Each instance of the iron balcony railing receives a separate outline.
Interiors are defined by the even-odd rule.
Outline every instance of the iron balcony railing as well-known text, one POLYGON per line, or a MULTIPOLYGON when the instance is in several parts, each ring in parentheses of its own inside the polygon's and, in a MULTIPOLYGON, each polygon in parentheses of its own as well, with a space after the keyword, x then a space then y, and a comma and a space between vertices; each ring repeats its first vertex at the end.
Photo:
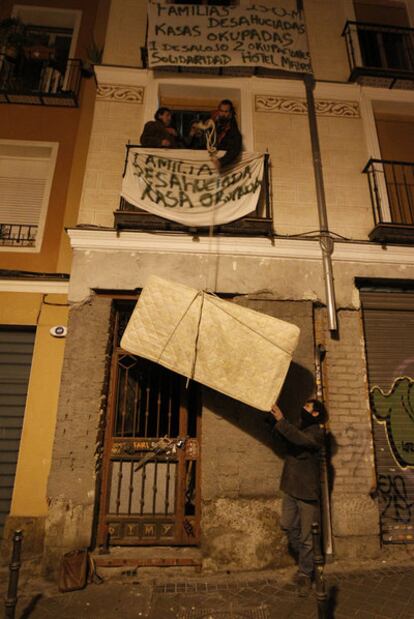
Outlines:
POLYGON ((411 88, 414 77, 414 29, 361 22, 347 21, 341 36, 345 38, 349 64, 351 70, 350 81, 373 83, 377 80, 378 84, 392 87, 405 85, 411 88))
POLYGON ((63 64, 55 62, 52 57, 43 59, 29 58, 25 57, 11 58, 5 54, 0 54, 0 103, 28 104, 67 107, 78 107, 81 78, 82 62, 78 59, 69 59, 63 64))
POLYGON ((31 247, 35 246, 38 227, 37 225, 11 224, 7 223, 2 223, 0 226, 0 246, 21 247, 31 247))
POLYGON ((392 224, 410 226, 414 226, 414 163, 379 159, 370 159, 363 170, 368 176, 375 223, 380 224, 392 224), (384 194, 384 189, 387 200, 381 199, 384 194))
MULTIPOLYGON (((267 236, 273 234, 273 223, 270 194, 270 164, 269 155, 265 154, 262 186, 256 208, 252 213, 233 222, 214 226, 214 234, 253 236, 267 236)), ((211 232, 209 227, 191 228, 179 223, 155 215, 134 206, 121 197, 119 208, 114 214, 115 218, 115 226, 118 230, 123 229, 162 231, 176 231, 199 235, 207 235, 211 232)), ((127 154, 129 148, 141 148, 137 145, 127 145, 127 154)))

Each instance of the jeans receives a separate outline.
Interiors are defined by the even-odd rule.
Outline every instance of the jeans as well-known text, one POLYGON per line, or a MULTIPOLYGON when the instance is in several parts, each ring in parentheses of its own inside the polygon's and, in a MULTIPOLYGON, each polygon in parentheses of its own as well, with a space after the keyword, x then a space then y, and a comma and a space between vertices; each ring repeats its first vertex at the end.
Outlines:
POLYGON ((299 571, 307 576, 312 577, 314 567, 313 563, 312 524, 320 521, 319 501, 307 501, 295 498, 290 495, 284 494, 282 502, 282 512, 280 524, 282 529, 287 535, 289 546, 298 563, 299 571))

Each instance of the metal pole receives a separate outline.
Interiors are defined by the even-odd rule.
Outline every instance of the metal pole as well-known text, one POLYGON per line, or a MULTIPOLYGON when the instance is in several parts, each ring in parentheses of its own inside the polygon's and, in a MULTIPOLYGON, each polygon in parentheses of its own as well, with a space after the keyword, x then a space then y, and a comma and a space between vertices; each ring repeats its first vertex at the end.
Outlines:
POLYGON ((306 95, 308 114, 314 169, 315 182, 317 199, 320 234, 320 245, 322 253, 326 298, 328 311, 329 327, 330 331, 337 331, 337 322, 333 271, 331 258, 334 248, 334 244, 329 232, 327 216, 321 157, 316 117, 315 103, 313 92, 315 81, 312 75, 305 75, 304 80, 306 95))
POLYGON ((319 524, 315 522, 312 526, 313 555, 314 557, 314 574, 318 614, 318 619, 328 619, 328 597, 326 592, 324 576, 324 559, 321 552, 320 535, 320 529, 319 524))
MULTIPOLYGON (((332 532, 329 487, 329 483, 326 446, 326 431, 324 434, 325 439, 323 447, 320 452, 320 468, 321 490, 321 503, 322 531, 323 547, 325 555, 332 557, 333 552, 332 532)), ((326 349, 320 344, 315 347, 315 363, 316 393, 317 399, 324 403, 324 390, 322 364, 326 354, 326 349)))
POLYGON ((19 578, 21 547, 23 535, 22 530, 15 530, 13 537, 13 546, 11 563, 9 565, 9 574, 8 591, 5 600, 5 619, 15 619, 15 610, 17 602, 18 582, 19 578))

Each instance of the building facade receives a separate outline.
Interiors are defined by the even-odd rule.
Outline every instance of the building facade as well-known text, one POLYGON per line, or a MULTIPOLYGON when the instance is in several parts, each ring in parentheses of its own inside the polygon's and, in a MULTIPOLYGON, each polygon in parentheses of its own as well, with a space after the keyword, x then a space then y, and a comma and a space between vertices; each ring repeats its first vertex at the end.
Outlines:
POLYGON ((64 228, 76 224, 95 101, 96 84, 90 71, 86 71, 87 52, 93 32, 96 40, 104 34, 105 8, 101 2, 102 23, 98 15, 98 2, 47 2, 3 2, 0 11, 0 184, 0 339, 1 343, 0 376, 0 485, 0 537, 6 544, 4 557, 8 559, 8 546, 13 530, 24 528, 24 554, 42 554, 44 529, 47 512, 47 481, 50 469, 68 312, 67 294, 71 260, 71 250, 64 228))
MULTIPOLYGON (((73 256, 68 295, 68 325, 47 495, 48 511, 44 531, 44 569, 54 571, 63 552, 85 546, 101 549, 100 565, 140 558, 145 547, 166 549, 162 564, 200 564, 210 570, 259 568, 286 564, 289 560, 279 525, 281 497, 278 488, 283 459, 271 439, 267 416, 221 394, 195 384, 186 385, 184 378, 125 352, 119 342, 141 289, 152 274, 200 289, 209 289, 231 301, 294 323, 301 327, 301 337, 279 402, 290 416, 313 391, 323 398, 329 411, 329 455, 324 496, 325 550, 339 557, 376 556, 384 544, 412 542, 412 495, 413 336, 414 124, 414 15, 411 3, 402 1, 304 0, 303 10, 314 82, 300 73, 219 67, 147 66, 154 38, 147 37, 147 4, 142 0, 112 0, 109 7, 102 65, 95 67, 98 85, 77 222, 67 222, 73 256), (132 206, 120 195, 128 145, 138 144, 143 127, 160 105, 172 109, 179 129, 187 119, 212 111, 223 98, 234 102, 246 152, 267 153, 263 193, 254 214, 232 223, 198 228, 180 225, 132 206), (184 449, 136 466, 162 436, 188 436, 184 449), (311 119, 314 99, 317 133, 311 119)), ((263 2, 257 10, 275 15, 283 7, 299 12, 302 3, 263 2)), ((200 14, 223 17, 225 10, 197 4, 200 14)), ((170 12, 156 36, 164 36, 173 20, 170 12)))

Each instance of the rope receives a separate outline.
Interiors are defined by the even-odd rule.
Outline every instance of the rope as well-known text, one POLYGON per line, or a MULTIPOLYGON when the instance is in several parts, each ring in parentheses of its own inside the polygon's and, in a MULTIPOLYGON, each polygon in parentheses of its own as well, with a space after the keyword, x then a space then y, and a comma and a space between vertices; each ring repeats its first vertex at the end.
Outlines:
POLYGON ((217 152, 216 144, 217 140, 217 135, 215 121, 211 118, 205 121, 201 121, 193 124, 193 127, 205 133, 206 144, 208 153, 212 156, 217 152))
POLYGON ((290 355, 291 353, 285 349, 280 344, 276 344, 266 337, 260 332, 245 323, 226 310, 221 302, 218 306, 214 299, 221 301, 220 297, 210 290, 199 290, 192 299, 172 331, 158 357, 157 361, 159 362, 166 348, 195 301, 201 296, 201 301, 197 324, 197 328, 194 343, 194 351, 192 365, 190 375, 187 379, 186 384, 187 389, 190 380, 194 379, 196 365, 199 347, 199 342, 204 305, 206 298, 221 309, 226 314, 246 329, 250 331, 274 347, 290 355))

